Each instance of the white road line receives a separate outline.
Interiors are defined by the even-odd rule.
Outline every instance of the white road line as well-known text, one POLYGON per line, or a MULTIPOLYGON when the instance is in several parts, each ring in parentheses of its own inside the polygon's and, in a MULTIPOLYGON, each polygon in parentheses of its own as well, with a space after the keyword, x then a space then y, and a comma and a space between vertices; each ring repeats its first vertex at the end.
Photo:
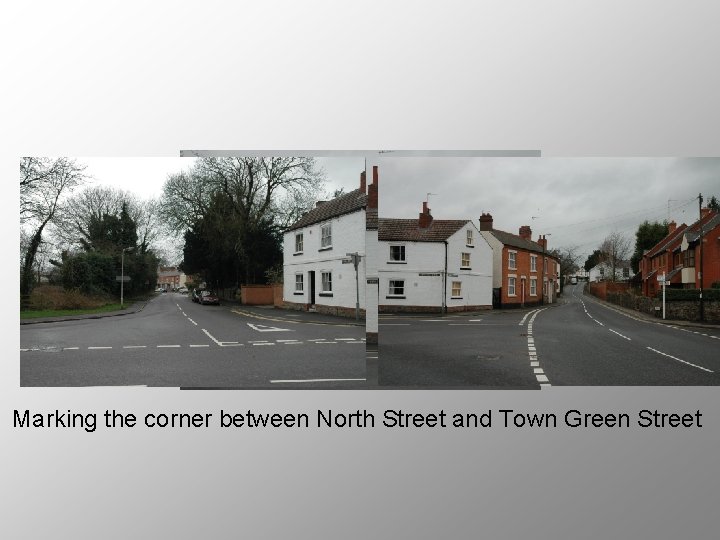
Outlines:
POLYGON ((482 322, 483 319, 472 319, 470 320, 468 321, 470 322, 482 322))
POLYGON ((311 342, 322 341, 326 341, 326 338, 317 338, 315 339, 308 339, 305 341, 311 342))
POLYGON ((179 348, 182 346, 180 345, 157 345, 157 348, 179 348))
POLYGON ((299 341, 294 341, 296 342, 285 342, 282 344, 287 345, 302 345, 303 343, 299 341))
POLYGON ((298 340, 282 339, 277 339, 276 342, 281 343, 298 342, 298 340))
POLYGON ((187 317, 186 313, 183 311, 181 311, 182 314, 186 317, 187 317))
POLYGON ((252 343, 253 346, 274 346, 275 344, 276 343, 262 342, 255 342, 257 343, 252 343))
POLYGON ((252 343, 266 343, 269 341, 265 340, 250 340, 247 342, 252 343))
POLYGON ((219 341, 210 334, 206 329, 202 329, 203 332, 214 342, 219 346, 222 346, 221 342, 219 341))
POLYGON ((525 322, 528 317, 529 316, 539 310, 533 310, 529 312, 525 314, 525 315, 522 319, 518 324, 518 325, 523 326, 525 322))
POLYGON ((107 349, 112 349, 112 346, 97 346, 91 347, 93 346, 89 347, 88 346, 88 350, 92 350, 107 349))
POLYGON ((533 372, 535 373, 533 374, 544 374, 544 370, 542 368, 536 367, 538 368, 534 368, 533 372))
POLYGON ((709 369, 703 367, 686 361, 667 354, 648 346, 647 349, 680 362, 702 370, 713 374, 713 371, 709 369))
POLYGON ((207 344, 192 344, 188 346, 192 348, 205 347, 209 347, 209 345, 207 344))
POLYGON ((365 344, 365 342, 361 341, 346 341, 342 343, 349 344, 365 344))
POLYGON ((318 344, 337 344, 337 342, 333 341, 316 341, 313 343, 318 344))
POLYGON ((63 350, 79 350, 79 347, 64 347, 63 350))
POLYGON ((411 324, 409 323, 379 323, 379 326, 408 326, 411 324))
POLYGON ((123 346, 124 349, 144 348, 146 348, 146 346, 144 345, 132 345, 130 346, 123 346))
POLYGON ((189 321, 193 324, 197 326, 198 325, 195 321, 188 317, 188 321, 189 321))
POLYGON ((549 380, 546 375, 536 375, 536 378, 538 382, 545 383, 549 382, 549 380))
POLYGON ((619 336, 629 341, 632 339, 612 329, 608 329, 609 331, 614 333, 619 336))
POLYGON ((366 378, 356 378, 358 379, 350 378, 345 379, 316 379, 294 380, 271 380, 270 383, 290 383, 323 382, 332 382, 355 381, 366 381, 366 378))
POLYGON ((337 341, 354 341, 357 339, 355 338, 333 338, 337 341))

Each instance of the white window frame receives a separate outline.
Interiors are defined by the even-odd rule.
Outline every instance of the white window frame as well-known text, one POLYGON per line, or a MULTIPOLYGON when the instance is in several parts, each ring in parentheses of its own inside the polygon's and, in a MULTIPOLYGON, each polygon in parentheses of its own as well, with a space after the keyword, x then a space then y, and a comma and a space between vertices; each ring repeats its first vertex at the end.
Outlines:
POLYGON ((332 247, 332 223, 331 222, 320 225, 321 239, 321 249, 330 248, 332 247))
POLYGON ((462 252, 461 255, 461 268, 464 269, 469 269, 471 266, 471 260, 470 253, 468 252, 462 252))
POLYGON ((516 284, 517 278, 515 277, 512 276, 508 277, 508 295, 509 297, 513 297, 517 296, 516 292, 517 286, 517 282, 516 284))
POLYGON ((466 246, 470 246, 474 245, 473 233, 473 229, 467 229, 466 234, 466 246))
POLYGON ((402 262, 406 262, 406 246, 402 244, 394 244, 389 246, 389 261, 396 263, 402 262), (401 255, 401 258, 393 258, 393 248, 397 248, 401 255))
POLYGON ((332 286, 332 271, 321 271, 321 293, 333 293, 332 286), (326 288, 326 285, 329 285, 329 288, 326 288), (326 276, 329 278, 326 280, 326 276))
POLYGON ((537 278, 535 277, 531 277, 530 280, 530 296, 537 296, 537 278))
POLYGON ((530 271, 533 272, 537 272, 537 255, 531 255, 530 258, 530 271))
POLYGON ((516 270, 517 268, 517 251, 512 250, 508 250, 508 269, 511 270, 516 270))
POLYGON ((390 279, 388 282, 388 297, 405 297, 405 279, 390 279), (398 287, 402 292, 397 292, 398 287), (400 283, 402 285, 396 285, 400 283))
POLYGON ((299 272, 295 274, 295 292, 298 293, 303 293, 304 291, 304 274, 299 272), (300 285, 299 289, 298 285, 300 285), (297 279, 300 278, 299 280, 297 279))
POLYGON ((451 284, 451 298, 456 299, 462 298, 462 282, 460 281, 452 281, 451 284))
POLYGON ((302 232, 300 233, 296 233, 295 236, 295 253, 303 253, 304 247, 304 237, 302 232))

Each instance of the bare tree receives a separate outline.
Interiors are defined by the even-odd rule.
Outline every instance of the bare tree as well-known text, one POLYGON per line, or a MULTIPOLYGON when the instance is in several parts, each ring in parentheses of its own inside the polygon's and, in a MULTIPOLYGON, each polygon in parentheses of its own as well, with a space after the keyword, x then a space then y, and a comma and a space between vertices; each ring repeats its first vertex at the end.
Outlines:
POLYGON ((152 200, 142 200, 132 193, 111 187, 99 186, 87 188, 68 200, 59 216, 56 231, 57 236, 67 245, 74 246, 88 242, 90 238, 90 224, 98 221, 107 215, 119 215, 125 205, 130 216, 137 227, 138 245, 141 252, 147 252, 160 237, 163 232, 163 225, 160 218, 158 201, 152 200))
POLYGON ((629 257, 632 252, 632 244, 631 240, 627 238, 620 233, 616 231, 607 236, 603 241, 600 247, 601 257, 601 262, 606 264, 610 270, 611 280, 616 282, 617 276, 617 269, 622 267, 623 264, 628 264, 629 257))
POLYGON ((31 292, 34 281, 33 271, 36 255, 42 241, 43 233, 48 225, 56 220, 62 203, 62 197, 84 181, 87 177, 84 172, 86 167, 66 157, 55 158, 27 157, 20 161, 20 216, 21 224, 28 228, 28 240, 21 270, 21 294, 26 295, 31 292))
MULTIPOLYGON (((578 246, 571 246, 567 247, 564 247, 551 251, 551 255, 555 257, 559 261, 560 267, 560 275, 564 277, 574 273, 580 268, 578 262, 581 257, 578 246)), ((562 278, 560 282, 562 290, 564 282, 562 278)))

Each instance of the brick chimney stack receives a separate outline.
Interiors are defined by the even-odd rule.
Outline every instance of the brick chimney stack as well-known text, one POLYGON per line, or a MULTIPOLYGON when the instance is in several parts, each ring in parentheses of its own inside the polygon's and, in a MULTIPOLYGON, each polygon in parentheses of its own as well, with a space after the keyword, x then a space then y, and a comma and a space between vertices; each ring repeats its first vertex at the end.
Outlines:
POLYGON ((519 235, 522 239, 527 240, 531 240, 531 236, 532 232, 530 226, 525 225, 520 227, 519 231, 519 235))
POLYGON ((489 231, 493 230, 493 218, 491 214, 487 213, 482 213, 480 217, 480 231, 489 231))
POLYGON ((364 195, 367 191, 366 186, 366 172, 362 171, 360 175, 360 190, 364 195))
POLYGON ((675 221, 672 221, 668 223, 668 234, 671 234, 675 232, 677 225, 675 221))
POLYGON ((368 208, 372 208, 377 209, 378 207, 378 166, 373 166, 373 178, 372 183, 368 187, 368 202, 367 204, 368 208))
POLYGON ((423 211, 419 215, 419 219, 418 223, 420 228, 425 228, 429 227, 432 222, 433 218, 428 207, 428 203, 423 201, 423 211))
POLYGON ((537 243, 542 247, 545 252, 547 249, 547 241, 545 235, 541 235, 538 239, 537 243))

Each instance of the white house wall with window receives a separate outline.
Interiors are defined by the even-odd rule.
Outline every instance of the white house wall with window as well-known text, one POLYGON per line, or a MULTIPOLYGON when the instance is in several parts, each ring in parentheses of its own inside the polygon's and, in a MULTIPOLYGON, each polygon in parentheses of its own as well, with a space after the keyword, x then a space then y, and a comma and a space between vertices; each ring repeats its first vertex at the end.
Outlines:
POLYGON ((379 218, 378 237, 379 312, 419 312, 462 311, 480 309, 490 309, 492 305, 492 251, 471 220, 434 220, 425 202, 418 219, 379 218))
POLYGON ((285 232, 283 250, 284 271, 283 302, 286 307, 349 316, 354 316, 357 296, 364 317, 365 301, 365 258, 366 214, 367 199, 364 173, 360 188, 329 201, 321 201, 285 232), (357 253, 361 255, 357 279, 353 263, 343 263, 348 259, 347 253, 357 253))

